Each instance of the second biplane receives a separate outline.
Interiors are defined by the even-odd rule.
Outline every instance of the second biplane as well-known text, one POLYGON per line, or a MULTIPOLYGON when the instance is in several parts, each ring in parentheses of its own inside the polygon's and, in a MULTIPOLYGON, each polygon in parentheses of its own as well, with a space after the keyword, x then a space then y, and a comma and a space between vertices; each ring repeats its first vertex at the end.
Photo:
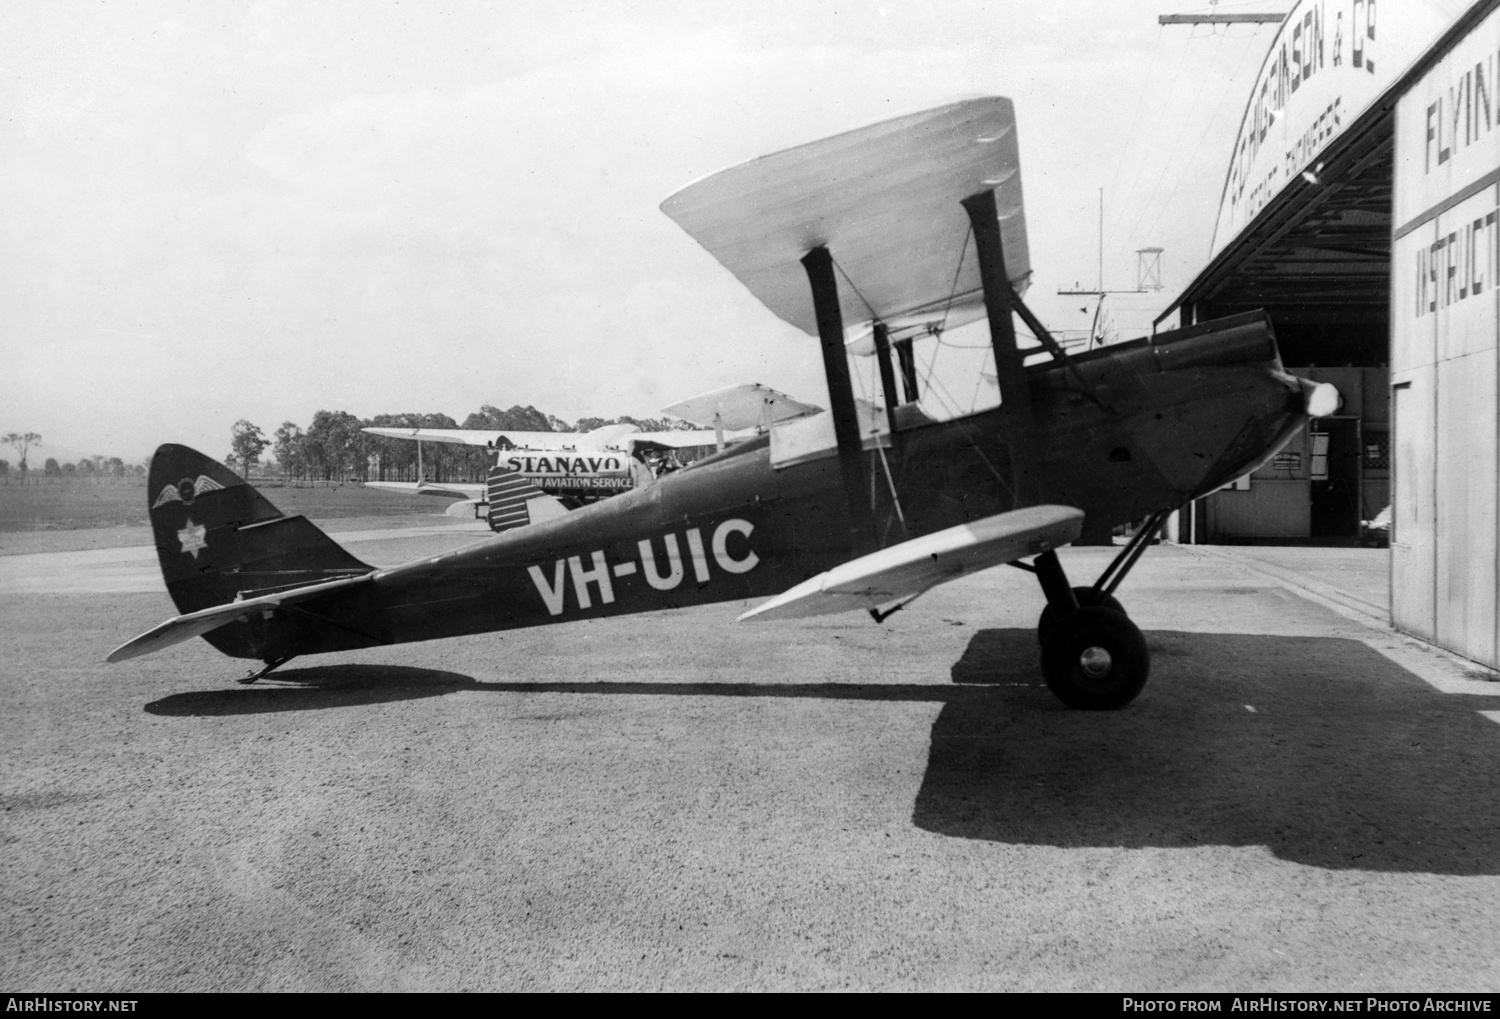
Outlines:
POLYGON ((117 648, 109 660, 132 658, 199 635, 226 654, 265 662, 258 676, 297 656, 771 595, 740 618, 760 621, 863 608, 879 620, 930 588, 975 570, 1009 562, 1034 574, 1046 599, 1039 629, 1042 674, 1057 697, 1077 708, 1118 708, 1135 698, 1148 678, 1151 657, 1141 633, 1113 596, 1168 513, 1265 462, 1310 416, 1332 411, 1337 394, 1284 372, 1268 319, 1254 312, 1068 357, 1020 300, 1030 270, 1012 103, 996 96, 951 104, 754 160, 691 185, 667 199, 662 207, 776 314, 820 341, 832 409, 790 421, 640 488, 448 554, 389 569, 371 569, 300 516, 287 517, 225 468, 184 446, 162 446, 150 465, 151 518, 167 589, 182 614, 117 648), (987 318, 1001 397, 1000 407, 937 423, 897 396, 890 346, 923 331, 987 318), (1092 586, 1073 587, 1053 550, 1076 539, 1086 519, 1096 527, 1146 521, 1092 586), (852 395, 844 327, 870 322, 885 404, 872 413, 852 395), (1016 343, 1016 316, 1042 341, 1042 361, 1016 343))
POLYGON ((447 512, 458 516, 471 511, 497 532, 543 520, 648 483, 667 465, 676 470, 678 452, 706 446, 722 451, 728 443, 763 433, 777 422, 821 412, 821 408, 803 403, 761 384, 739 384, 676 403, 663 412, 703 427, 648 432, 629 422, 605 425, 586 432, 543 432, 496 428, 364 427, 363 433, 417 442, 419 476, 423 441, 480 447, 493 451, 496 459, 483 483, 424 480, 420 482, 368 481, 366 486, 456 501, 447 512))

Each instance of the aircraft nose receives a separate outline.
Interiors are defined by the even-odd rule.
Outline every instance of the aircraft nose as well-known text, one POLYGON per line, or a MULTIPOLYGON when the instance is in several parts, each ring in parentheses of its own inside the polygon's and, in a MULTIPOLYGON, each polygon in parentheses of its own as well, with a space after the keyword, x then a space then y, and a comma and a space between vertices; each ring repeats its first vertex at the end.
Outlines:
POLYGON ((1336 412, 1342 404, 1342 397, 1334 385, 1327 383, 1316 383, 1304 379, 1300 380, 1303 390, 1305 411, 1308 416, 1316 418, 1328 416, 1336 412))

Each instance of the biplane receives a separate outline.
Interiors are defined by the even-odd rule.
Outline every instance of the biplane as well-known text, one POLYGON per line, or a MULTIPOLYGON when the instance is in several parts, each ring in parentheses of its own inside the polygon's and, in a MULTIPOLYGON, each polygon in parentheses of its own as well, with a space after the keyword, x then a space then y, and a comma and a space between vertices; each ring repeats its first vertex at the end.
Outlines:
POLYGON ((368 481, 365 486, 457 501, 446 509, 451 516, 471 512, 497 532, 537 522, 647 483, 664 469, 677 469, 677 452, 707 446, 721 451, 730 443, 763 433, 778 422, 822 411, 761 384, 741 384, 676 403, 663 412, 704 427, 648 432, 630 423, 605 425, 587 432, 545 432, 504 429, 453 429, 376 426, 362 428, 364 433, 417 442, 419 475, 423 441, 478 446, 494 451, 496 458, 483 483, 422 480, 418 482, 368 481))
POLYGON ((1169 512, 1264 463, 1312 416, 1332 412, 1338 394, 1284 372, 1268 318, 1249 313, 1069 356, 1020 298, 1030 272, 1014 114, 1010 100, 994 97, 950 104, 753 160, 689 185, 661 207, 773 312, 820 343, 831 405, 824 413, 794 418, 648 485, 456 551, 389 569, 372 569, 299 516, 286 516, 231 472, 186 446, 162 445, 150 464, 151 521, 168 592, 182 613, 117 648, 108 660, 127 660, 200 635, 225 654, 264 663, 246 683, 299 656, 717 602, 766 598, 739 618, 758 622, 861 609, 880 621, 933 587, 980 569, 1008 563, 1033 574, 1045 599, 1038 627, 1041 671, 1053 693, 1073 708, 1120 708, 1138 695, 1150 673, 1148 644, 1115 595, 1169 512), (896 388, 896 368, 910 384, 902 345, 937 326, 986 320, 1000 392, 999 406, 938 422, 896 388), (1086 521, 1092 526, 1140 525, 1093 584, 1074 586, 1054 550, 1077 539, 1086 521), (866 333, 878 363, 883 405, 856 401, 850 381, 848 341, 866 333), (1040 344, 1035 354, 1017 342, 1018 317, 1040 344))

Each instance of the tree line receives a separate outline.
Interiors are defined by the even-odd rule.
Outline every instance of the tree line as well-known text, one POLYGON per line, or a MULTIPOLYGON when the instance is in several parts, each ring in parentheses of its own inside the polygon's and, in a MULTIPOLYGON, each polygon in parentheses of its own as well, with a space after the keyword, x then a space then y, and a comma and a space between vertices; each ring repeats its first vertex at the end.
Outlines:
POLYGON ((684 428, 684 423, 668 419, 653 419, 584 417, 573 424, 528 405, 503 410, 487 404, 459 422, 443 413, 379 414, 365 420, 345 411, 318 410, 306 428, 286 420, 268 438, 259 426, 241 418, 231 429, 231 450, 224 463, 248 477, 252 467, 260 474, 289 480, 482 482, 496 457, 484 447, 422 442, 419 473, 417 442, 365 434, 363 427, 506 430, 552 432, 585 432, 608 424, 629 423, 648 431, 684 428))
MULTIPOLYGON (((106 457, 96 454, 91 457, 81 458, 76 462, 60 462, 54 457, 46 457, 42 470, 43 476, 62 478, 78 477, 95 478, 143 478, 148 470, 146 464, 127 464, 119 457, 106 457)), ((0 478, 8 478, 14 475, 24 479, 32 470, 24 460, 14 467, 8 459, 0 458, 0 478)))
MULTIPOLYGON (((55 457, 46 457, 41 471, 47 478, 144 478, 148 469, 142 464, 127 464, 119 457, 106 457, 96 454, 73 462, 60 463, 55 457)), ((12 433, 0 437, 0 442, 15 450, 19 459, 14 468, 8 459, 0 458, 0 477, 9 480, 13 473, 24 482, 33 469, 30 464, 29 457, 32 446, 42 446, 42 436, 36 432, 12 433)))

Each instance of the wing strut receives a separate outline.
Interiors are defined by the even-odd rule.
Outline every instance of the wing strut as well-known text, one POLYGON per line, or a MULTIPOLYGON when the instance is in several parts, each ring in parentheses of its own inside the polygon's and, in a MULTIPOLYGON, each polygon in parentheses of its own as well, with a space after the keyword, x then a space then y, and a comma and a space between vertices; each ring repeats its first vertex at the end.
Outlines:
POLYGON ((1035 425, 1030 388, 1022 356, 1017 346, 1012 312, 1015 295, 1006 272, 1004 252, 994 192, 987 189, 961 200, 972 225, 1001 396, 1001 409, 1014 467, 1018 504, 1038 497, 1037 484, 1041 476, 1036 459, 1037 444, 1030 438, 1035 425))
POLYGON ((961 201, 972 223, 999 384, 1002 395, 1002 408, 1012 428, 1029 430, 1033 423, 1029 383, 1026 376, 1022 357, 1017 347, 1012 311, 1012 291, 1006 274, 1004 254, 994 194, 992 190, 985 190, 961 201))
POLYGON ((842 318, 832 256, 826 247, 821 245, 810 250, 802 259, 811 287, 828 388, 847 514, 850 549, 856 553, 864 550, 874 536, 873 516, 864 498, 864 477, 861 436, 848 366, 842 318))
POLYGON ((873 327, 873 337, 889 431, 893 434, 897 431, 895 412, 897 397, 895 381, 890 356, 889 329, 885 323, 876 321, 873 327))
POLYGON ((895 341, 894 345, 901 370, 901 377, 905 403, 917 403, 920 399, 920 390, 913 346, 913 338, 909 337, 895 341))

